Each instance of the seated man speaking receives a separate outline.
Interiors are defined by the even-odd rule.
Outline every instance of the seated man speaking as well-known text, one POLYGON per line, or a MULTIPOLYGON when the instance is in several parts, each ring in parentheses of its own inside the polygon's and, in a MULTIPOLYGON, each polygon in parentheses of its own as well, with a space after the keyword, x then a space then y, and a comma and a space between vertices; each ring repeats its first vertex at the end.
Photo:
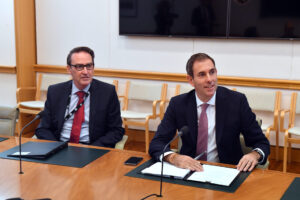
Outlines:
POLYGON ((218 162, 237 165, 237 169, 241 171, 251 171, 258 164, 264 164, 270 152, 270 146, 268 141, 257 122, 255 114, 251 111, 245 95, 217 85, 217 71, 214 60, 206 54, 199 53, 192 56, 188 61, 186 67, 188 82, 196 89, 187 93, 173 97, 170 102, 163 119, 150 145, 149 153, 155 160, 161 160, 162 151, 164 147, 176 134, 176 130, 180 130, 183 126, 188 126, 189 132, 182 135, 182 147, 179 154, 171 152, 169 147, 165 155, 164 160, 179 167, 201 172, 203 169, 201 164, 193 158, 203 153, 203 156, 199 159, 214 162, 218 162), (245 139, 245 143, 253 148, 253 151, 243 156, 240 141, 240 133, 242 133, 245 139))
POLYGON ((124 132, 122 125, 122 120, 120 116, 120 104, 114 86, 97 80, 93 79, 94 69, 94 51, 87 47, 78 47, 71 50, 67 58, 67 70, 71 75, 73 80, 49 86, 43 114, 39 125, 35 132, 36 136, 40 139, 63 141, 68 141, 74 143, 81 143, 107 147, 114 147, 116 143, 122 139, 124 132))

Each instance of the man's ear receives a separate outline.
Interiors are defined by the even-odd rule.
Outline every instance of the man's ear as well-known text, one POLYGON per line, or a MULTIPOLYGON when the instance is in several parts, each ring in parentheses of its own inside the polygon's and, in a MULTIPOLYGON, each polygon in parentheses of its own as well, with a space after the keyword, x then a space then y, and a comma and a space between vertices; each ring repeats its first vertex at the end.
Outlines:
POLYGON ((187 75, 187 80, 191 86, 192 85, 194 88, 194 84, 193 77, 189 75, 187 75))
POLYGON ((67 66, 67 71, 70 75, 71 74, 71 70, 70 72, 71 68, 68 64, 67 66))

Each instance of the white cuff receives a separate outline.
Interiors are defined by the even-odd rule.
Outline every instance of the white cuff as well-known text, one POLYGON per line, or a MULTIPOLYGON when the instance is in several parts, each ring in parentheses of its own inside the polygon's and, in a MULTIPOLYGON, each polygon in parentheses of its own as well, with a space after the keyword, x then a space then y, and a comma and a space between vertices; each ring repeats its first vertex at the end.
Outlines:
MULTIPOLYGON (((164 153, 164 157, 170 154, 174 153, 176 152, 170 151, 164 153)), ((162 161, 162 153, 159 158, 160 161, 162 161)))
POLYGON ((259 148, 255 148, 254 150, 253 148, 253 152, 255 150, 260 152, 262 156, 262 157, 258 162, 258 164, 261 164, 263 160, 264 162, 265 155, 263 151, 259 148))

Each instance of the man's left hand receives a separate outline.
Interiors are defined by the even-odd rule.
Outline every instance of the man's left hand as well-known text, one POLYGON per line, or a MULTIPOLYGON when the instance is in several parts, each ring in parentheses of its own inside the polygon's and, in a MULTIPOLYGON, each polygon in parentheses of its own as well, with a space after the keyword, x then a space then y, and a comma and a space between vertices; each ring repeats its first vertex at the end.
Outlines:
POLYGON ((239 162, 237 166, 237 169, 240 171, 252 171, 257 164, 260 157, 260 155, 255 151, 253 151, 243 156, 239 162))

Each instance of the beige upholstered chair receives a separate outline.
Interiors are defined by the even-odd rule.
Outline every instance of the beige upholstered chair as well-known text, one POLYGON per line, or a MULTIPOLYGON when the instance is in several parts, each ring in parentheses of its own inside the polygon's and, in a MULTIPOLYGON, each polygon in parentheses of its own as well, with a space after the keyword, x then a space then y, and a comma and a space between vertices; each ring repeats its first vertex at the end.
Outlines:
POLYGON ((125 146, 127 139, 128 141, 128 136, 127 135, 123 135, 122 141, 121 139, 117 144, 116 142, 115 149, 119 149, 123 150, 125 146))
MULTIPOLYGON (((36 115, 37 114, 42 110, 43 110, 47 92, 48 88, 50 85, 70 80, 70 76, 60 76, 55 74, 51 74, 43 73, 45 74, 40 74, 38 75, 36 87, 26 87, 18 88, 16 93, 19 111, 20 111, 20 117, 18 123, 18 132, 21 130, 23 125, 32 119, 32 115, 36 115), (31 96, 35 96, 34 100, 31 96)), ((27 129, 30 133, 32 130, 27 129)))
POLYGON ((4 105, 0 106, 0 135, 6 135, 13 136, 15 132, 16 121, 18 117, 18 112, 19 114, 17 107, 3 106, 4 105))
POLYGON ((238 91, 245 94, 251 108, 254 112, 259 111, 263 111, 272 112, 273 114, 273 123, 269 124, 263 122, 261 126, 262 129, 268 139, 269 139, 270 133, 272 131, 274 131, 276 135, 276 158, 278 161, 279 141, 279 123, 278 121, 281 104, 281 92, 279 91, 265 91, 250 89, 238 89, 238 91))
POLYGON ((17 96, 18 108, 20 109, 20 113, 35 114, 39 113, 42 109, 43 110, 46 97, 47 90, 50 85, 70 80, 70 76, 60 76, 53 74, 39 74, 37 80, 37 87, 28 87, 18 88, 17 91, 17 96), (25 93, 35 93, 35 99, 33 100, 24 99, 25 93))
POLYGON ((166 96, 167 88, 167 84, 150 84, 133 82, 127 81, 126 84, 126 88, 124 98, 124 105, 121 114, 125 128, 126 133, 129 125, 137 126, 141 126, 145 127, 145 152, 148 152, 149 146, 149 119, 155 119, 160 116, 156 110, 157 106, 160 102, 165 100, 166 96), (153 110, 151 112, 147 112, 135 111, 131 109, 133 104, 137 102, 137 101, 141 101, 145 103, 152 103, 151 109, 153 110))
POLYGON ((290 163, 291 159, 291 144, 294 143, 300 144, 300 129, 299 125, 298 127, 295 126, 295 122, 296 114, 300 114, 300 98, 297 97, 299 93, 293 92, 291 98, 290 110, 282 110, 280 116, 280 131, 284 132, 285 133, 284 140, 284 146, 283 167, 283 172, 287 172, 287 159, 290 163), (284 127, 284 122, 285 116, 288 112, 289 114, 288 128, 286 130, 284 127))

